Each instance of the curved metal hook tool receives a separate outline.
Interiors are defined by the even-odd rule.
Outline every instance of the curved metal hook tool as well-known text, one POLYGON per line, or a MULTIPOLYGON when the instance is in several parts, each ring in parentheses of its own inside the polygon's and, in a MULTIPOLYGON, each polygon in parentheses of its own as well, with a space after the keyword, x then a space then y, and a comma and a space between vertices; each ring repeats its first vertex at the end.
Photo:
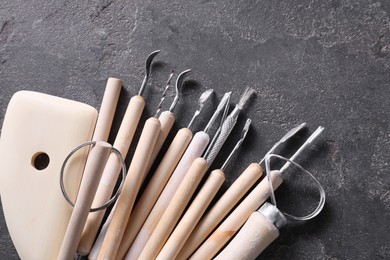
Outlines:
POLYGON ((175 86, 175 90, 176 92, 175 97, 169 109, 169 113, 170 111, 171 113, 177 104, 179 100, 179 86, 181 86, 183 82, 184 79, 191 70, 189 69, 180 73, 178 77, 177 78, 175 86))
POLYGON ((157 50, 153 52, 149 54, 149 55, 147 58, 145 63, 146 63, 145 71, 146 73, 140 88, 138 95, 141 96, 142 96, 143 93, 147 84, 149 78, 150 72, 151 64, 153 60, 158 53, 160 53, 160 50, 157 50))

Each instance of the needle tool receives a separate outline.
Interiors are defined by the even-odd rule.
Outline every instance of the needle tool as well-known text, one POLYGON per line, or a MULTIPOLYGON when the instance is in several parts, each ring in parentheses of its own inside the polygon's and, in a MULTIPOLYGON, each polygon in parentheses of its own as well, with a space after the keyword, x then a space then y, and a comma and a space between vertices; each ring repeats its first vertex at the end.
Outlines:
MULTIPOLYGON (((114 142, 113 147, 120 151, 122 158, 126 158, 129 148, 131 144, 145 105, 145 101, 142 95, 149 79, 151 64, 154 58, 160 51, 156 50, 149 55, 146 60, 145 76, 141 85, 138 95, 132 97, 129 102, 126 111, 114 142)), ((92 205, 94 208, 99 207, 109 200, 113 192, 121 169, 121 165, 117 157, 113 154, 111 154, 104 169, 102 177, 92 205)), ((84 256, 89 254, 101 223, 105 213, 105 209, 89 214, 81 236, 77 251, 78 254, 84 256)), ((115 83, 119 80, 113 79, 108 79, 115 83)))
MULTIPOLYGON (((174 171, 148 216, 137 235, 132 244, 125 257, 125 259, 137 259, 140 255, 142 250, 146 244, 158 222, 166 209, 168 205, 194 160, 203 154, 209 142, 209 131, 220 113, 225 110, 225 107, 229 105, 229 103, 231 92, 229 92, 224 95, 217 108, 207 125, 204 131, 200 131, 195 134, 191 142, 183 155, 174 171)), ((191 124, 189 126, 191 129, 191 124)))
POLYGON ((121 259, 125 256, 139 230, 140 230, 148 215, 152 209, 159 196, 173 172, 188 146, 192 138, 193 134, 190 128, 195 119, 200 113, 206 102, 214 91, 210 89, 202 93, 199 99, 199 107, 196 111, 188 127, 180 129, 177 133, 164 156, 159 165, 141 196, 130 216, 117 256, 121 259))
MULTIPOLYGON (((206 180, 199 192, 195 197, 193 201, 177 225, 158 255, 156 259, 176 259, 179 252, 200 219, 225 180, 225 170, 227 166, 232 159, 234 154, 236 154, 239 148, 243 142, 248 132, 251 122, 248 118, 242 132, 240 138, 221 168, 212 171, 206 180)), ((170 216, 166 216, 166 220, 171 221, 176 216, 177 220, 181 215, 177 213, 178 207, 182 207, 181 202, 182 198, 178 198, 178 203, 170 216)), ((175 226, 175 222, 164 224, 175 226)), ((164 215, 168 212, 169 207, 164 215)), ((166 233, 167 238, 169 233, 166 233)))
MULTIPOLYGON (((250 96, 254 93, 253 89, 247 88, 241 96, 239 103, 230 115, 227 116, 221 127, 221 133, 218 137, 214 145, 201 157, 196 158, 192 163, 177 189, 174 193, 175 201, 171 200, 166 208, 167 209, 170 207, 175 210, 177 197, 182 199, 179 210, 178 215, 181 215, 198 185, 208 169, 216 157, 234 126, 237 121, 239 113, 248 100, 250 96)), ((139 259, 148 259, 156 257, 164 242, 164 236, 168 236, 174 227, 169 225, 159 224, 161 223, 167 223, 163 221, 164 215, 169 216, 172 211, 168 211, 165 215, 165 211, 146 243, 139 256, 139 259), (163 230, 169 230, 168 234, 163 230)))
MULTIPOLYGON (((117 251, 134 204, 137 195, 141 185, 145 177, 148 164, 151 158, 153 150, 160 132, 161 124, 159 120, 155 117, 151 117, 146 121, 143 129, 128 171, 121 194, 119 196, 112 214, 112 219, 110 223, 106 234, 104 238, 102 246, 97 259, 115 259, 117 251)), ((165 99, 165 90, 162 95, 161 99, 165 99)))
MULTIPOLYGON (((202 218, 191 234, 178 255, 178 259, 188 259, 191 255, 211 233, 218 225, 244 196, 255 183, 259 180, 263 173, 263 169, 260 165, 265 161, 263 159, 259 164, 255 163, 251 163, 226 191, 214 205, 202 218)), ((280 145, 288 140, 307 125, 303 123, 293 128, 287 133, 277 142, 273 146, 266 154, 267 155, 273 153, 280 145)))
MULTIPOLYGON (((283 180, 282 173, 288 168, 284 168, 282 171, 271 171, 269 177, 262 180, 249 194, 218 227, 196 251, 189 259, 212 259, 223 247, 237 232, 244 224, 251 214, 261 206, 271 194, 271 191, 279 187, 283 180)), ((309 145, 318 137, 323 130, 323 127, 318 127, 317 129, 296 152, 291 158, 295 158, 309 145)))

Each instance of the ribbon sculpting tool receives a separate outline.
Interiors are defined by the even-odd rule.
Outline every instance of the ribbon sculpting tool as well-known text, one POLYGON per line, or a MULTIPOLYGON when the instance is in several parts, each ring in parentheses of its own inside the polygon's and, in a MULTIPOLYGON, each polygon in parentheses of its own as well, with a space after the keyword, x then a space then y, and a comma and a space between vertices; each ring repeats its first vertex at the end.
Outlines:
POLYGON ((277 155, 268 154, 265 159, 267 178, 269 181, 271 193, 271 203, 266 202, 259 210, 252 213, 244 225, 235 237, 215 259, 220 260, 229 258, 236 259, 254 259, 278 237, 280 230, 287 222, 287 216, 293 219, 302 221, 309 220, 317 216, 323 209, 325 202, 325 191, 317 179, 309 172, 293 161, 277 155), (270 158, 275 157, 287 161, 286 168, 291 164, 295 165, 298 168, 312 178, 320 194, 320 199, 316 209, 311 213, 305 216, 301 217, 294 216, 290 214, 284 213, 277 208, 272 183, 270 180, 270 158))
POLYGON ((234 126, 237 121, 239 113, 249 98, 254 92, 252 89, 246 89, 242 95, 239 102, 233 111, 225 120, 222 125, 221 132, 212 148, 205 155, 194 160, 175 193, 162 216, 140 254, 139 259, 150 259, 156 257, 169 235, 171 233, 189 201, 206 172, 216 157, 234 126))
MULTIPOLYGON (((190 123, 188 127, 180 129, 177 133, 160 163, 144 191, 130 216, 117 256, 120 258, 124 257, 134 239, 153 207, 159 196, 187 148, 192 138, 192 132, 191 127, 192 123, 190 123)), ((204 105, 214 91, 210 89, 202 93, 199 99, 199 106, 190 122, 194 122, 194 120, 200 113, 204 105)))
POLYGON ((229 104, 231 93, 229 92, 224 95, 217 108, 206 127, 205 131, 200 131, 195 134, 192 140, 163 190, 144 223, 139 231, 127 253, 124 259, 136 259, 140 256, 141 252, 151 235, 161 217, 164 213, 167 207, 193 162, 203 154, 210 140, 209 133, 211 127, 215 122, 218 116, 229 104))
MULTIPOLYGON (((282 171, 272 171, 269 178, 264 178, 245 198, 222 223, 218 227, 196 251, 189 259, 209 259, 215 256, 231 238, 235 235, 252 213, 258 209, 267 199, 271 194, 269 179, 272 184, 272 190, 278 188, 283 181, 283 177, 282 173, 288 168, 284 168, 282 171)), ((295 158, 309 145, 320 135, 323 130, 323 127, 318 127, 317 129, 305 142, 291 158, 295 158)))
MULTIPOLYGON (((190 235, 179 254, 177 259, 188 259, 191 255, 211 233, 233 208, 244 196, 255 183, 259 180, 263 173, 263 168, 260 166, 263 161, 258 164, 256 163, 251 163, 226 191, 222 196, 209 211, 207 211, 190 235)), ((287 133, 276 143, 273 146, 266 154, 269 154, 275 151, 280 145, 288 140, 307 125, 303 123, 292 129, 287 133)))
MULTIPOLYGON (((135 132, 143 111, 145 104, 144 98, 142 96, 149 79, 152 61, 160 51, 158 50, 151 53, 146 60, 145 76, 141 85, 138 95, 132 97, 130 100, 113 145, 113 147, 120 151, 121 157, 126 158, 128 151, 133 139, 135 132)), ((99 207, 109 200, 112 194, 120 172, 121 166, 120 162, 115 154, 111 154, 104 169, 102 177, 92 205, 94 207, 99 207)), ((90 213, 85 224, 77 251, 78 254, 83 256, 87 255, 90 251, 105 213, 105 209, 96 212, 90 213)))
POLYGON ((208 177, 200 190, 187 210, 163 247, 157 257, 157 259, 176 259, 177 256, 185 242, 206 210, 225 180, 225 170, 227 166, 232 159, 234 154, 236 154, 239 148, 243 142, 248 132, 251 122, 248 118, 243 129, 239 140, 220 169, 213 170, 208 177))
MULTIPOLYGON (((76 202, 74 204, 74 208, 59 252, 58 259, 65 260, 74 258, 84 225, 91 207, 102 173, 109 155, 113 149, 111 145, 102 141, 93 141, 81 145, 71 152, 71 153, 65 160, 61 170, 60 183, 62 191, 66 199, 70 201, 65 191, 63 180, 63 172, 65 168, 65 165, 71 155, 79 149, 87 145, 93 145, 89 155, 80 187, 76 202)), ((115 154, 122 160, 122 165, 124 165, 124 161, 120 155, 119 151, 115 150, 115 154)))

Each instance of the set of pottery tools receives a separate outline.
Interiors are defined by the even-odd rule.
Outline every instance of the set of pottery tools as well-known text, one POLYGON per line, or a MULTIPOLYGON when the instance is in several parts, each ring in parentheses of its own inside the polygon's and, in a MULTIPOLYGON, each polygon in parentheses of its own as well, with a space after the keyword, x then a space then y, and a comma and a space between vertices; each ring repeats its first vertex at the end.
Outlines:
POLYGON ((320 126, 299 148, 291 158, 287 159, 275 153, 280 146, 306 127, 305 122, 293 128, 266 153, 259 163, 251 163, 224 193, 220 198, 216 198, 217 193, 224 183, 227 166, 234 160, 250 129, 251 119, 247 119, 239 135, 239 139, 219 169, 210 169, 224 144, 228 141, 242 111, 255 91, 251 88, 246 88, 232 111, 229 113, 231 92, 225 93, 202 131, 197 130, 194 123, 199 116, 207 118, 206 103, 210 103, 214 91, 210 88, 199 95, 197 108, 187 126, 178 131, 160 160, 156 160, 176 120, 174 112, 178 104, 184 81, 190 70, 185 70, 178 75, 176 81, 172 84, 173 72, 169 76, 154 115, 145 121, 139 139, 133 140, 145 106, 144 91, 148 85, 153 61, 160 51, 154 51, 147 58, 145 64, 145 76, 138 93, 130 99, 115 139, 112 145, 107 142, 123 82, 119 79, 109 78, 99 112, 87 104, 35 92, 23 91, 15 93, 10 102, 5 116, 0 139, 0 162, 4 170, 0 175, 0 192, 7 225, 16 249, 21 259, 55 259, 68 260, 77 258, 100 259, 254 259, 279 236, 279 231, 287 222, 287 218, 297 221, 309 220, 319 214, 325 204, 325 192, 313 175, 294 161, 324 130, 320 126), (308 216, 298 217, 285 213, 277 207, 274 191, 281 185, 285 172, 292 167, 313 179, 320 196, 317 208, 308 216), (168 110, 160 112, 167 99, 167 92, 173 84, 175 93, 174 98, 168 110), (271 159, 286 162, 280 170, 271 170, 271 159), (136 146, 129 167, 125 162, 131 145, 136 146), (110 212, 106 212, 110 205, 114 205, 110 212), (265 167, 266 176, 261 179, 265 167))

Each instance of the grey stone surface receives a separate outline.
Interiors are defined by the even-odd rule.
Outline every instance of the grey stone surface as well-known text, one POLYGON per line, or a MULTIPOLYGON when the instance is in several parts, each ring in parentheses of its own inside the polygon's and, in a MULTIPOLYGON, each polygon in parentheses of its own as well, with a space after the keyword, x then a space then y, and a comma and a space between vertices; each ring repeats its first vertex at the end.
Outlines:
MULTIPOLYGON (((227 170, 226 189, 249 163, 258 161, 275 141, 296 124, 307 121, 310 129, 287 144, 281 153, 288 156, 319 124, 326 128, 322 136, 298 161, 317 177, 327 192, 327 201, 324 210, 316 219, 303 224, 292 222, 283 230, 280 236, 258 259, 389 259, 390 190, 389 165, 390 151, 390 72, 390 2, 386 0, 376 1, 300 1, 119 1, 97 0, 87 1, 1 0, 0 5, 0 123, 2 124, 9 99, 16 91, 24 89, 47 93, 83 102, 99 108, 107 77, 117 77, 123 79, 125 83, 113 129, 117 130, 130 97, 136 94, 144 73, 144 60, 148 53, 156 49, 162 50, 153 69, 151 83, 145 93, 147 105, 143 118, 153 113, 168 74, 173 69, 176 73, 191 67, 193 72, 183 89, 174 131, 187 124, 196 106, 194 101, 206 88, 214 88, 217 96, 196 126, 201 129, 224 92, 234 90, 233 102, 237 102, 240 94, 247 86, 255 88, 258 94, 243 112, 239 122, 241 127, 246 117, 252 118, 253 126, 235 161, 227 170)), ((0 259, 18 259, 8 234, 3 216, 0 212, 0 259)), ((300 214, 308 205, 282 189, 276 196, 282 201, 290 201, 300 214)), ((213 166, 218 167, 233 146, 240 130, 237 128, 213 166)), ((286 190, 295 189, 287 185, 286 190)))

